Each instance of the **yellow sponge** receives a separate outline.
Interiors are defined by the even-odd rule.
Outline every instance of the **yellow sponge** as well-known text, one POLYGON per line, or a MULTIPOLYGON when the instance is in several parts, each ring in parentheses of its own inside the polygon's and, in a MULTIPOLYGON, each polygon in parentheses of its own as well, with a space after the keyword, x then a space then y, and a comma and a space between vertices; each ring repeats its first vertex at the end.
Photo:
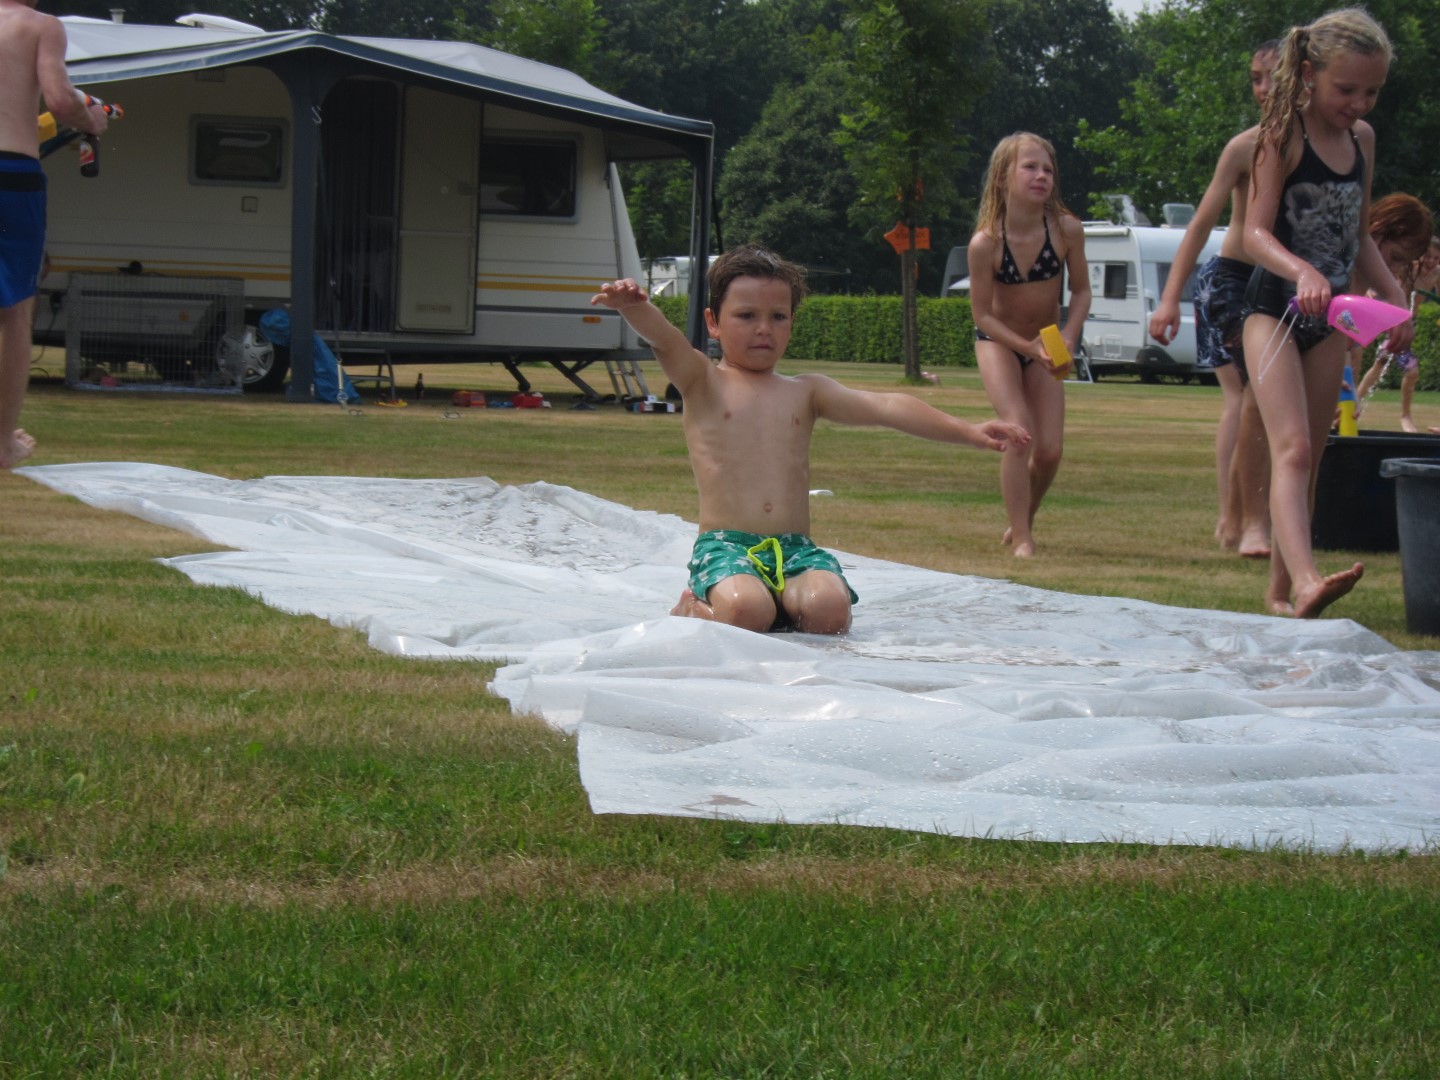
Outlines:
POLYGON ((57 133, 57 124, 53 114, 47 111, 38 116, 38 140, 43 142, 55 137, 57 133))
POLYGON ((1042 329, 1040 333, 1041 339, 1055 369, 1064 368, 1072 362, 1072 357, 1060 332, 1057 325, 1051 325, 1042 329))

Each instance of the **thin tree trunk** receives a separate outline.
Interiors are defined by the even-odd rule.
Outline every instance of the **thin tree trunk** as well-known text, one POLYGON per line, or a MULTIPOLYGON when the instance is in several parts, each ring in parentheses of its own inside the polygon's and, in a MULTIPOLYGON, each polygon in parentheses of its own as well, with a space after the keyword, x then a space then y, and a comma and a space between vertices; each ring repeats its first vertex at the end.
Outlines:
POLYGON ((901 252, 903 330, 902 336, 905 377, 909 382, 919 382, 921 378, 920 370, 915 270, 916 264, 912 233, 912 246, 901 252))

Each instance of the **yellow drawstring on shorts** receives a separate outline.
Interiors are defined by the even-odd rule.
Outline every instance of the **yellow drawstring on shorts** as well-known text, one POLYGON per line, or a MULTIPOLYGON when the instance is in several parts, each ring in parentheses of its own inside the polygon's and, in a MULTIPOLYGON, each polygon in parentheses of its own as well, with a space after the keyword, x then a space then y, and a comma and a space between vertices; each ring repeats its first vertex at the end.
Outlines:
POLYGON ((762 580, 777 593, 783 591, 785 585, 784 576, 784 554, 779 539, 775 537, 769 537, 746 551, 747 556, 757 569, 762 580), (773 553, 774 568, 773 572, 766 564, 763 557, 767 550, 773 553))

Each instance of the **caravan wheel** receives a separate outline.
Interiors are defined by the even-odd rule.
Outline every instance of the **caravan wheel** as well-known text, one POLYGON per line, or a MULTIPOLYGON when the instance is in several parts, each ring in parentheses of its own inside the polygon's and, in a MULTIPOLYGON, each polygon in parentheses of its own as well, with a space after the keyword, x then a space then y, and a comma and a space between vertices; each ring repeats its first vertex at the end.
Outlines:
POLYGON ((242 344, 240 361, 243 365, 242 388, 247 392, 274 392, 282 388, 289 366, 289 348, 272 344, 258 327, 247 326, 242 344))

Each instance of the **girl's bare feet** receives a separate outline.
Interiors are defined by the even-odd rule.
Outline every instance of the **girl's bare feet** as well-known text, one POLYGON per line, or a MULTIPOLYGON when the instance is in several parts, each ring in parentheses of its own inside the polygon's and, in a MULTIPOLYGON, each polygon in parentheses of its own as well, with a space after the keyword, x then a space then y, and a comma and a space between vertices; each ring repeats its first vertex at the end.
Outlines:
POLYGON ((1323 578, 1310 587, 1297 591, 1295 601, 1295 615, 1300 618, 1315 618, 1330 604, 1347 594, 1362 577, 1364 570, 1363 564, 1357 562, 1350 570, 1338 572, 1323 578))
POLYGON ((22 429, 17 429, 7 443, 0 444, 0 468, 13 468, 33 454, 36 444, 34 438, 22 429))
POLYGON ((1271 554, 1271 547, 1267 531, 1263 526, 1253 525, 1246 528, 1241 534, 1236 547, 1238 554, 1246 558, 1268 558, 1271 554))

